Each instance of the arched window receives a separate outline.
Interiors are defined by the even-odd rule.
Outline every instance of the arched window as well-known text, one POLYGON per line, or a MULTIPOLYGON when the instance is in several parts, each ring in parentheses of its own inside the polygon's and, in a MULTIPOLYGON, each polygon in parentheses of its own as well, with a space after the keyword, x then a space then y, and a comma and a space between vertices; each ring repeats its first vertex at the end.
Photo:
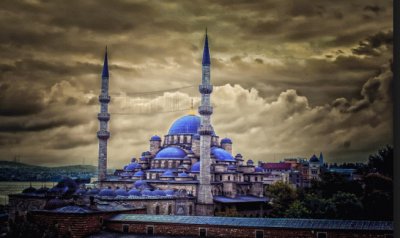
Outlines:
POLYGON ((172 206, 170 205, 168 205, 168 215, 171 215, 172 213, 172 206))
POLYGON ((230 176, 228 176, 228 181, 230 181, 230 176))
POLYGON ((160 207, 157 205, 155 209, 155 214, 158 215, 160 214, 160 207))

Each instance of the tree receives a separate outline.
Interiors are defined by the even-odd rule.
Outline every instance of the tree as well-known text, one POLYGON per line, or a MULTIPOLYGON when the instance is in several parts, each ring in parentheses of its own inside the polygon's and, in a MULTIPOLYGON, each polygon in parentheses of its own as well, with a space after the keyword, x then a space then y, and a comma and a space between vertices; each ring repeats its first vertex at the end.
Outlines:
POLYGON ((303 203, 298 200, 297 200, 293 202, 285 212, 285 217, 292 218, 311 218, 311 213, 303 203))
POLYGON ((378 173, 371 173, 364 177, 365 189, 364 196, 362 200, 365 212, 366 218, 373 220, 393 220, 393 183, 391 178, 382 175, 378 173))
POLYGON ((393 178, 393 147, 389 145, 388 144, 385 148, 379 149, 377 153, 369 156, 368 165, 370 172, 377 172, 386 176, 393 178))
POLYGON ((311 218, 320 219, 325 218, 323 219, 334 218, 335 216, 335 206, 330 199, 325 199, 319 195, 315 194, 307 194, 305 197, 303 202, 306 208, 311 212, 310 216, 311 218))
POLYGON ((297 195, 294 189, 289 185, 281 181, 279 181, 274 184, 270 185, 266 190, 266 195, 270 198, 272 210, 271 212, 271 216, 276 217, 280 217, 284 216, 285 212, 297 197, 297 195))
POLYGON ((333 196, 331 200, 335 207, 336 214, 336 218, 339 219, 358 219, 362 217, 363 207, 361 202, 354 194, 350 193, 339 192, 333 196))

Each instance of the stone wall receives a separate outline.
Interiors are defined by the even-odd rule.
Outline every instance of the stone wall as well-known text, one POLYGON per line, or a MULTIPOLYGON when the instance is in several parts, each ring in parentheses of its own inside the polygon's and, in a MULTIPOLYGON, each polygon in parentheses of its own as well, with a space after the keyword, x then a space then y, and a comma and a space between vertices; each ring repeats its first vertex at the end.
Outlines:
POLYGON ((374 237, 379 238, 385 238, 385 234, 392 234, 392 232, 376 231, 363 231, 341 230, 322 230, 300 229, 285 229, 263 228, 254 228, 240 227, 203 225, 173 224, 141 223, 128 222, 124 223, 118 222, 107 222, 106 227, 110 230, 119 232, 123 232, 123 226, 127 226, 127 232, 137 234, 147 234, 147 227, 153 227, 154 235, 188 236, 199 236, 201 228, 206 229, 206 237, 223 237, 230 238, 234 237, 243 238, 252 238, 256 237, 256 231, 263 232, 263 237, 274 238, 285 238, 289 237, 306 238, 317 238, 318 232, 326 232, 328 238, 349 238, 353 237, 362 238, 370 238, 374 237))

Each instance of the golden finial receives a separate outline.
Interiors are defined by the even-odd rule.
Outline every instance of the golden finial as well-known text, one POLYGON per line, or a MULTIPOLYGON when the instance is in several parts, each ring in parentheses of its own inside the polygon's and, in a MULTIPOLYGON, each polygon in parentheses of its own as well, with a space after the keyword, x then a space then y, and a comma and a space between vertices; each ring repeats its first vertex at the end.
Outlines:
POLYGON ((194 106, 194 102, 192 98, 191 100, 191 107, 189 113, 189 115, 195 115, 194 106))

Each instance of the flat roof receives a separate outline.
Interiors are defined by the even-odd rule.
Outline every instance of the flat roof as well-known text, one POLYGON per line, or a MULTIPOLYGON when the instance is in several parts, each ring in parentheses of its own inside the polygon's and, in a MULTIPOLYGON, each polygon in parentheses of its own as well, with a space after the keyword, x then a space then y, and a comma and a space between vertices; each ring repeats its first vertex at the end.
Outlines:
POLYGON ((222 203, 240 203, 259 202, 266 202, 269 200, 265 197, 245 196, 238 196, 234 198, 231 198, 223 196, 214 196, 213 199, 214 201, 222 203))
POLYGON ((201 216, 186 216, 164 215, 125 214, 119 214, 109 219, 109 221, 122 222, 157 223, 199 225, 208 225, 223 226, 238 227, 261 228, 273 228, 296 229, 310 229, 333 230, 364 230, 387 231, 393 231, 393 221, 377 221, 355 220, 339 220, 317 219, 302 219, 280 218, 253 218, 231 217, 201 216))

